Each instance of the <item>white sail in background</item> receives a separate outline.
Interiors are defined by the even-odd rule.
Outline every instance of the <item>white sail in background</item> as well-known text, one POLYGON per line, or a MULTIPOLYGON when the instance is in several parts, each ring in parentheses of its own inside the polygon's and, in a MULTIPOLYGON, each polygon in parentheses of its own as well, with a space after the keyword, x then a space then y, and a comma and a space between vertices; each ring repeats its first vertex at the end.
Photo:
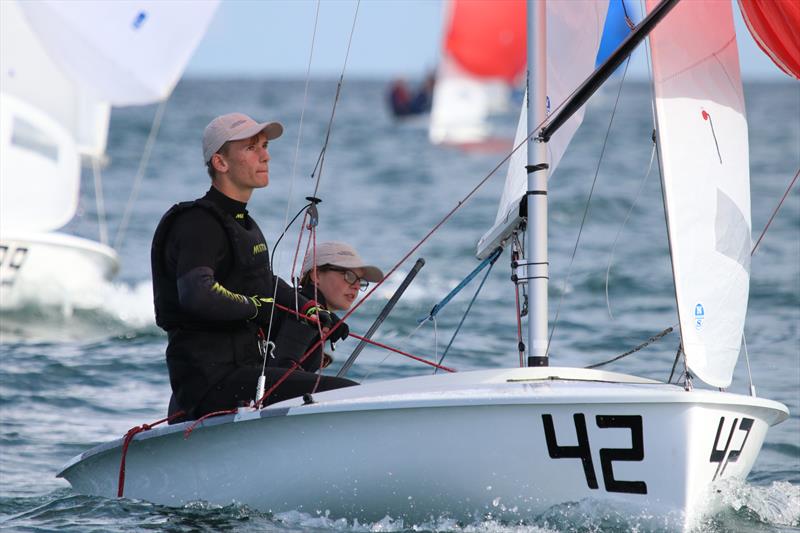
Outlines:
POLYGON ((0 5, 0 63, 2 99, 2 171, 0 175, 2 230, 52 231, 66 224, 75 215, 80 185, 79 154, 100 158, 105 152, 111 105, 150 103, 168 97, 205 30, 218 2, 128 2, 41 1, 33 2, 2 1, 0 5))
MULTIPOLYGON (((596 58, 603 32, 608 6, 608 1, 586 0, 575 0, 568 2, 547 2, 547 79, 548 113, 552 112, 561 103, 594 71, 596 58)), ((527 189, 527 151, 523 146, 512 155, 494 226, 480 240, 477 247, 477 256, 484 257, 490 253, 511 227, 515 226, 518 219, 519 204, 527 189)), ((554 171, 574 134, 582 122, 584 110, 580 109, 554 134, 547 145, 550 173, 554 171)), ((527 125, 527 95, 519 119, 514 145, 518 145, 528 136, 527 125)))
POLYGON ((13 1, 2 1, 0 5, 0 87, 2 92, 16 97, 39 109, 64 128, 73 136, 79 151, 84 154, 97 157, 104 153, 106 145, 110 106, 94 97, 84 88, 76 84, 52 58, 24 16, 20 3, 13 1))
POLYGON ((492 134, 488 122, 490 116, 507 111, 511 98, 511 88, 504 80, 486 80, 477 78, 459 67, 457 63, 445 56, 437 70, 429 128, 429 137, 432 143, 464 144, 478 142, 486 139, 492 134))
POLYGON ((77 208, 80 182, 80 159, 72 135, 45 113, 7 93, 0 93, 0 197, 0 232, 24 231, 30 232, 55 230, 67 223, 73 216, 77 208))
POLYGON ((88 0, 41 0, 22 4, 25 16, 53 58, 70 76, 84 84, 100 100, 116 105, 144 104, 162 100, 168 97, 181 75, 195 48, 200 41, 218 5, 216 0, 197 2, 175 1, 128 1, 100 2, 88 0))
MULTIPOLYGON (((740 349, 748 299, 751 243, 748 134, 731 2, 680 2, 652 34, 651 40, 659 148, 676 294, 683 346, 689 368, 704 382, 717 387, 727 387, 730 383, 740 349)), ((658 1, 647 0, 648 9, 653 9, 658 1)))

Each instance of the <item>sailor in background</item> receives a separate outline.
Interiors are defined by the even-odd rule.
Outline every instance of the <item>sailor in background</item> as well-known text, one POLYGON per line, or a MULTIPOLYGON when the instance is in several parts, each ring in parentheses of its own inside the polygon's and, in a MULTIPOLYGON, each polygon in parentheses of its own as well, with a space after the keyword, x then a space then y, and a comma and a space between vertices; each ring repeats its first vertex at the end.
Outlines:
MULTIPOLYGON (((170 414, 183 410, 189 420, 213 412, 234 408, 253 401, 264 361, 259 336, 259 328, 274 339, 283 324, 291 324, 315 333, 318 327, 272 308, 274 301, 291 308, 306 316, 318 318, 327 333, 340 320, 315 301, 299 295, 296 301, 294 288, 271 272, 268 246, 257 224, 249 215, 246 208, 253 191, 269 184, 269 161, 268 142, 281 136, 284 127, 278 122, 259 123, 239 112, 214 118, 203 133, 203 155, 211 180, 211 187, 201 199, 174 205, 164 216, 156 229, 151 252, 156 323, 168 333, 166 356, 173 396, 170 405, 170 414)), ((310 374, 298 369, 266 401, 271 403, 315 391, 323 391, 357 384, 347 379, 310 374)), ((284 374, 285 369, 271 368, 266 371, 267 388, 284 374)), ((341 322, 328 339, 334 342, 347 336, 349 328, 341 322)))
MULTIPOLYGON (((383 273, 376 267, 365 263, 352 246, 341 242, 324 242, 316 245, 316 250, 309 250, 304 259, 301 271, 300 294, 310 300, 316 301, 329 312, 349 310, 359 294, 367 289, 369 282, 377 282, 383 280, 383 273)), ((271 365, 288 368, 319 340, 319 331, 308 332, 308 328, 297 322, 291 323, 285 322, 276 341, 275 358, 270 360, 271 365)), ((323 351, 322 345, 300 365, 307 372, 315 372, 328 366, 332 361, 332 357, 323 351)))

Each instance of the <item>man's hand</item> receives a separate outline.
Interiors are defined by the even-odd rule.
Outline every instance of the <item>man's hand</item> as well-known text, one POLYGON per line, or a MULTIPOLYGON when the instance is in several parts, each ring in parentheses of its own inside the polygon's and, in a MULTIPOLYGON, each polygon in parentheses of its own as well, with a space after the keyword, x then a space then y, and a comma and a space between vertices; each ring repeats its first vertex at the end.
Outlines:
POLYGON ((248 298, 256 307, 254 315, 250 317, 250 320, 263 327, 268 327, 272 314, 274 299, 260 296, 258 295, 255 295, 248 298))
POLYGON ((346 323, 342 322, 338 316, 321 307, 315 302, 309 302, 313 304, 306 307, 305 316, 310 318, 314 318, 318 321, 324 336, 333 329, 333 331, 327 339, 333 343, 346 338, 349 334, 349 328, 346 323))

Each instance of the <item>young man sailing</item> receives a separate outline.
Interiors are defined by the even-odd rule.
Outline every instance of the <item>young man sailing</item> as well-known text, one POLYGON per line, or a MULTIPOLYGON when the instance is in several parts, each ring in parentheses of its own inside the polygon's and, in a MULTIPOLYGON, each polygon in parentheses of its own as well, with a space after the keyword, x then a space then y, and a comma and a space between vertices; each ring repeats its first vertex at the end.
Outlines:
MULTIPOLYGON (((272 273, 265 238, 246 208, 254 190, 266 187, 269 183, 269 142, 281 136, 284 127, 278 122, 258 123, 240 112, 216 117, 205 129, 202 143, 204 160, 211 179, 211 187, 203 198, 174 205, 162 218, 155 232, 151 252, 156 323, 168 333, 166 356, 173 396, 170 406, 170 415, 182 409, 189 420, 217 411, 230 409, 254 400, 265 357, 259 348, 259 327, 274 339, 284 321, 297 319, 272 307, 275 301, 287 307, 295 307, 295 290, 272 273)), ((295 370, 266 401, 272 403, 316 390, 323 391, 357 384, 350 380, 295 370)), ((300 295, 298 312, 317 317, 324 327, 332 328, 340 319, 300 295)), ((283 375, 287 369, 267 367, 267 388, 283 375)), ((348 327, 342 322, 328 339, 335 342, 348 336, 348 327)))

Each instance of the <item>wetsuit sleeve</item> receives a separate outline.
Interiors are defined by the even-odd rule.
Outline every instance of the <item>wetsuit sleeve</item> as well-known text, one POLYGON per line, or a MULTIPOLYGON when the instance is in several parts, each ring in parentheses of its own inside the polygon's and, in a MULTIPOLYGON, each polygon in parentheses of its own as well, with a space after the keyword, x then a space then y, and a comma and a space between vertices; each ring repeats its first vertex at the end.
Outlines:
POLYGON ((295 302, 297 302, 297 310, 302 310, 309 299, 299 292, 297 294, 297 298, 295 301, 295 289, 282 279, 277 276, 273 276, 273 283, 277 284, 277 288, 275 296, 276 302, 291 309, 295 309, 295 302))
POLYGON ((215 280, 214 272, 211 268, 201 266, 190 270, 177 279, 178 296, 181 307, 193 314, 204 319, 228 321, 233 320, 244 320, 254 318, 257 313, 256 307, 248 297, 228 290, 215 280))
POLYGON ((216 280, 215 273, 231 267, 231 251, 227 236, 218 222, 202 210, 196 209, 183 214, 176 222, 170 236, 169 256, 167 260, 174 265, 176 275, 179 303, 183 309, 201 319, 229 321, 252 319, 257 313, 256 305, 245 295, 238 294, 228 290, 216 280))

